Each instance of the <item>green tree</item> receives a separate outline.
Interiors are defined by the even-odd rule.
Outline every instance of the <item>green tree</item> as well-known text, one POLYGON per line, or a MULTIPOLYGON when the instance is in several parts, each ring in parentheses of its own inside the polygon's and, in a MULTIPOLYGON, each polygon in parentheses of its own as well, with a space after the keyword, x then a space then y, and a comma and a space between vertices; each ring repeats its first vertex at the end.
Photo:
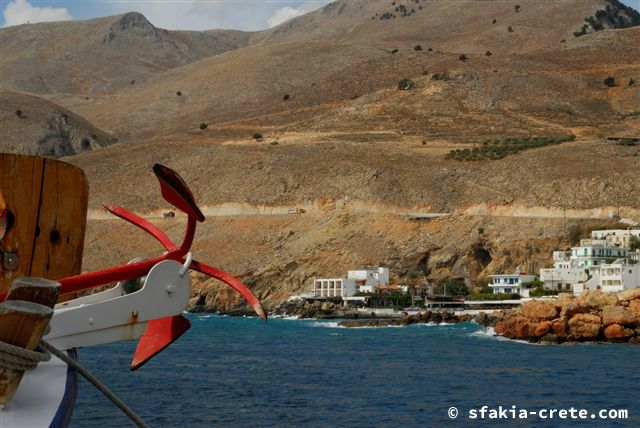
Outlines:
POLYGON ((630 249, 633 251, 640 250, 640 237, 636 236, 632 236, 630 239, 630 249))
POLYGON ((469 290, 463 280, 447 278, 439 284, 434 290, 435 294, 441 295, 454 296, 465 296, 469 294, 469 290))

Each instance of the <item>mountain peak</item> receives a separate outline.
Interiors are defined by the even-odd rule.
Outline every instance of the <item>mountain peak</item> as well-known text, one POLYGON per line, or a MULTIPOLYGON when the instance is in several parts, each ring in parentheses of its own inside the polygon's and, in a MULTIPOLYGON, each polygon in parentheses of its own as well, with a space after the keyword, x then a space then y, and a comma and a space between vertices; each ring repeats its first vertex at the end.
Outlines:
POLYGON ((154 38, 160 38, 159 30, 148 21, 145 16, 138 12, 129 12, 123 15, 119 15, 118 19, 109 27, 103 38, 103 43, 109 43, 117 37, 122 36, 147 37, 154 38))

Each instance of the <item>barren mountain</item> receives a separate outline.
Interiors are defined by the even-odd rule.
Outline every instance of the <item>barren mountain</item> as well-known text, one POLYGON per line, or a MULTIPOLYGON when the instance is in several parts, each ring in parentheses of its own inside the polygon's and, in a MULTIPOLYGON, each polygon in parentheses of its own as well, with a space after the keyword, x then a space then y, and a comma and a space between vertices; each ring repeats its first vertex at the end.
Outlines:
POLYGON ((0 133, 0 151, 52 157, 68 156, 107 146, 116 142, 114 138, 95 127, 78 115, 53 103, 37 97, 8 91, 0 91, 0 122, 2 126, 0 133))
MULTIPOLYGON (((386 264, 397 278, 416 270, 435 281, 447 275, 475 278, 521 265, 532 272, 549 261, 552 249, 570 245, 578 226, 613 224, 615 219, 640 220, 640 144, 610 141, 606 137, 638 138, 640 127, 640 14, 614 0, 518 1, 467 0, 391 1, 340 0, 269 30, 251 34, 235 32, 179 32, 156 29, 137 13, 69 24, 69 34, 50 43, 63 24, 37 24, 0 30, 0 43, 10 42, 9 56, 1 58, 2 87, 40 93, 119 138, 119 144, 66 158, 86 170, 91 185, 90 214, 85 269, 93 269, 159 250, 150 241, 122 239, 133 232, 98 209, 102 203, 116 203, 143 213, 179 240, 184 218, 162 219, 162 211, 172 209, 161 199, 149 167, 156 162, 166 163, 184 176, 209 219, 200 229, 195 250, 204 259, 243 276, 271 304, 306 287, 313 275, 340 275, 354 265, 386 264), (98 67, 81 68, 86 61, 98 67), (53 51, 47 43, 60 44, 53 51)), ((199 284, 205 299, 216 307, 229 307, 238 303, 229 295, 199 284)), ((1 125, 17 117, 2 116, 1 125)))
POLYGON ((331 40, 340 43, 353 43, 372 44, 390 49, 397 48, 401 50, 412 49, 419 43, 424 50, 429 48, 442 51, 484 54, 488 48, 495 53, 519 53, 554 47, 563 39, 574 38, 574 32, 587 33, 608 28, 621 28, 640 24, 640 15, 634 10, 625 6, 616 0, 564 0, 560 1, 516 0, 409 0, 401 1, 379 0, 339 0, 299 18, 288 21, 275 28, 255 34, 252 38, 252 42, 331 40))
POLYGON ((138 13, 127 14, 81 21, 27 24, 0 29, 2 88, 41 94, 63 93, 84 94, 105 94, 138 84, 158 73, 193 62, 202 58, 239 47, 247 42, 249 34, 237 31, 214 30, 201 32, 189 31, 169 31, 154 27, 145 17, 138 13))

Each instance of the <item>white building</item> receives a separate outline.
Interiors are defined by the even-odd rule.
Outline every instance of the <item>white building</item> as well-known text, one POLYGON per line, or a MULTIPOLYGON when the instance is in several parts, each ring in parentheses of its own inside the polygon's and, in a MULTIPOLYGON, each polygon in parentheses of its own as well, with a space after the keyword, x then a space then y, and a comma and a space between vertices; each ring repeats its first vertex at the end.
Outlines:
POLYGON ((377 286, 389 286, 389 268, 379 267, 377 268, 366 268, 348 271, 347 277, 355 281, 356 287, 356 292, 367 293, 374 293, 377 286))
POLYGON ((617 292, 628 289, 636 288, 640 288, 640 264, 631 261, 627 259, 619 259, 611 263, 605 264, 601 264, 594 274, 584 285, 585 288, 592 290, 601 290, 604 292, 617 292))
POLYGON ((631 248, 632 237, 637 237, 635 238, 640 239, 640 229, 612 229, 610 230, 598 230, 592 231, 591 236, 594 239, 602 240, 606 240, 612 244, 612 245, 622 247, 627 249, 631 248))
MULTIPOLYGON (((604 289, 599 282, 602 267, 619 259, 626 259, 630 254, 627 249, 613 243, 607 239, 601 239, 604 235, 595 233, 607 231, 593 231, 592 236, 598 237, 591 239, 582 239, 579 247, 574 247, 569 251, 557 251, 553 253, 554 263, 554 268, 545 268, 540 270, 540 280, 544 282, 544 288, 549 290, 566 291, 571 291, 575 294, 580 294, 585 288, 594 289, 604 289)), ((612 277, 606 281, 615 281, 612 277)))
POLYGON ((540 281, 544 282, 544 288, 549 290, 566 291, 572 291, 575 285, 582 284, 587 281, 588 277, 587 270, 578 264, 584 260, 573 263, 572 258, 573 251, 553 251, 554 267, 540 269, 540 281))
POLYGON ((379 268, 366 268, 348 271, 347 278, 314 278, 313 287, 313 293, 316 298, 350 298, 354 296, 358 293, 374 293, 377 287, 382 285, 386 287, 389 283, 389 268, 377 267, 379 268))
POLYGON ((315 298, 338 298, 351 297, 356 294, 356 287, 354 279, 344 278, 334 278, 320 279, 314 278, 314 294, 315 298))
POLYGON ((627 249, 612 245, 608 240, 602 239, 582 239, 579 247, 572 247, 571 262, 575 267, 582 267, 585 269, 590 269, 595 267, 610 259, 626 258, 628 253, 627 249))
POLYGON ((533 275, 522 274, 517 272, 512 274, 506 274, 490 275, 490 281, 489 285, 492 289, 494 294, 518 294, 523 297, 528 297, 529 290, 521 285, 524 283, 533 281, 536 277, 533 275))

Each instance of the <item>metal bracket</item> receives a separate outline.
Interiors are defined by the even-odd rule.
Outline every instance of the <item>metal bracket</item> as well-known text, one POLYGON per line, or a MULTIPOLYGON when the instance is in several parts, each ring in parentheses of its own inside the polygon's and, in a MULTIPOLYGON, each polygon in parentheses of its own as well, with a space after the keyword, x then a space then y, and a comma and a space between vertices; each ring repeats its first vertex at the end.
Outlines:
POLYGON ((13 252, 9 252, 5 250, 0 242, 0 256, 2 259, 2 263, 3 269, 8 271, 12 271, 16 270, 19 266, 20 262, 20 258, 17 254, 13 252))

